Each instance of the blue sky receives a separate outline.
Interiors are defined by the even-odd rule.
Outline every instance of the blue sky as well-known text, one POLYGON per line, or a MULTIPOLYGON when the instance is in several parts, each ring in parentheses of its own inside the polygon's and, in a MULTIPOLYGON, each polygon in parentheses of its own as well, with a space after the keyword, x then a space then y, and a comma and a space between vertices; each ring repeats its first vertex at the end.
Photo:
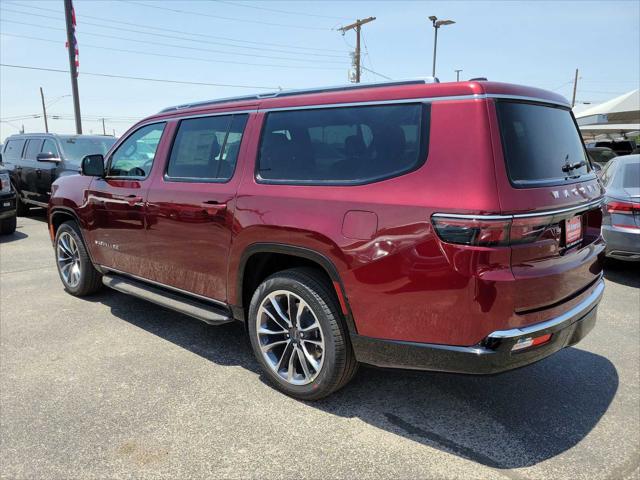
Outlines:
MULTIPOLYGON (((570 98, 575 67, 581 69, 577 101, 597 103, 639 87, 640 79, 640 1, 528 1, 381 2, 293 1, 104 1, 74 0, 80 56, 79 86, 84 133, 101 133, 103 116, 108 133, 122 134, 135 121, 172 104, 265 91, 271 87, 295 88, 346 83, 355 37, 353 31, 343 36, 334 29, 361 17, 376 16, 377 20, 363 27, 364 67, 396 80, 431 74, 433 30, 427 17, 431 15, 456 20, 456 24, 442 28, 439 33, 437 76, 443 81, 455 80, 454 69, 462 69, 462 78, 485 76, 492 80, 512 82, 554 90, 570 98), (94 73, 217 84, 240 85, 245 87, 179 84, 90 76, 94 73)), ((68 66, 64 29, 63 0, 0 0, 0 59, 3 64, 67 70, 68 66)), ((42 118, 20 118, 42 113, 39 86, 44 89, 49 114, 60 118, 50 120, 50 131, 65 133, 74 132, 69 74, 0 66, 0 141, 23 125, 28 132, 45 130, 42 118)), ((378 75, 365 71, 363 81, 382 80, 378 75)))

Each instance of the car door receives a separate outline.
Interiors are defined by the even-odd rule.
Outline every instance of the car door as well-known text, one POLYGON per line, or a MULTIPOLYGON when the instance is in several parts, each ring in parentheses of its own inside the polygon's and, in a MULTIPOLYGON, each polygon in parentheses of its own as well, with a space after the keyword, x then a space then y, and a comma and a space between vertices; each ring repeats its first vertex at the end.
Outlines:
POLYGON ((36 158, 42 147, 44 138, 29 138, 25 147, 21 162, 21 180, 23 197, 31 202, 42 206, 46 206, 46 204, 38 201, 37 184, 37 171, 40 165, 36 158))
POLYGON ((232 234, 236 192, 240 176, 237 172, 237 159, 241 158, 242 142, 248 114, 223 114, 181 120, 172 125, 175 132, 172 149, 169 155, 166 167, 156 175, 148 194, 148 226, 147 247, 150 258, 144 277, 158 283, 204 297, 222 302, 226 301, 226 287, 227 265, 232 234))
MULTIPOLYGON (((57 176, 57 171, 59 167, 59 161, 37 161, 35 172, 36 190, 35 200, 39 202, 48 204, 51 192, 51 185, 57 176)), ((48 153, 55 155, 54 159, 60 159, 60 155, 56 144, 54 140, 50 138, 46 138, 43 142, 40 153, 48 153)))
POLYGON ((146 227, 145 212, 145 204, 148 187, 151 181, 150 175, 163 135, 165 123, 161 122, 142 126, 131 133, 121 142, 106 160, 106 170, 104 178, 96 178, 92 181, 87 193, 88 209, 89 213, 87 235, 94 262, 125 273, 139 275, 146 259, 145 231, 146 227))
POLYGON ((27 141, 23 138, 8 139, 4 147, 2 158, 2 162, 5 167, 10 173, 11 180, 17 191, 21 192, 23 188, 22 179, 22 154, 27 141))

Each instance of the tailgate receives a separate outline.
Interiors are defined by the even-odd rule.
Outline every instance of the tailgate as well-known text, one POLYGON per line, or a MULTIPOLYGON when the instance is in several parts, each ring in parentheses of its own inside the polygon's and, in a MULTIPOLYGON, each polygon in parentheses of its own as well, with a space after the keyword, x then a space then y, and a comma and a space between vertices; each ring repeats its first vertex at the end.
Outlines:
POLYGON ((604 247, 600 232, 602 221, 601 201, 604 191, 591 168, 574 119, 568 108, 525 101, 495 100, 494 150, 498 190, 502 213, 514 216, 511 231, 511 268, 514 278, 513 311, 522 314, 558 306, 581 294, 601 276, 600 257, 604 247))

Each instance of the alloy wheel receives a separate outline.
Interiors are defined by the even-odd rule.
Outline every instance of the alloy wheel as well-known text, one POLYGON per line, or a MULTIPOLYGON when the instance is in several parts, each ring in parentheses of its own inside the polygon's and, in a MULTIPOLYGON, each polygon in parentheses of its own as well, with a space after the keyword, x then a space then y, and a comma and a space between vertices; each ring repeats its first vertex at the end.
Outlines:
POLYGON ((81 278, 81 273, 80 256, 77 244, 73 236, 66 232, 62 232, 58 238, 56 251, 58 268, 64 281, 69 287, 74 288, 78 286, 81 278))
POLYGON ((315 314, 309 305, 298 295, 288 290, 278 290, 268 294, 262 301, 258 309, 256 321, 256 330, 258 338, 258 342, 263 357, 270 369, 283 380, 294 385, 305 385, 311 383, 317 376, 323 367, 325 352, 325 342, 321 326, 315 314))

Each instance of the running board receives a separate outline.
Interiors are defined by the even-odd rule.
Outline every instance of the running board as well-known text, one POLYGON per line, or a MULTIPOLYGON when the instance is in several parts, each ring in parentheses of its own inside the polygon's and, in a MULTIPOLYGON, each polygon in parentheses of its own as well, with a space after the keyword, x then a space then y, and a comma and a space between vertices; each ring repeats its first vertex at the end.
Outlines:
POLYGON ((212 305, 174 293, 165 290, 142 282, 116 275, 103 275, 102 280, 105 286, 150 302, 192 317, 212 325, 218 325, 231 322, 234 320, 229 313, 222 308, 212 305))

